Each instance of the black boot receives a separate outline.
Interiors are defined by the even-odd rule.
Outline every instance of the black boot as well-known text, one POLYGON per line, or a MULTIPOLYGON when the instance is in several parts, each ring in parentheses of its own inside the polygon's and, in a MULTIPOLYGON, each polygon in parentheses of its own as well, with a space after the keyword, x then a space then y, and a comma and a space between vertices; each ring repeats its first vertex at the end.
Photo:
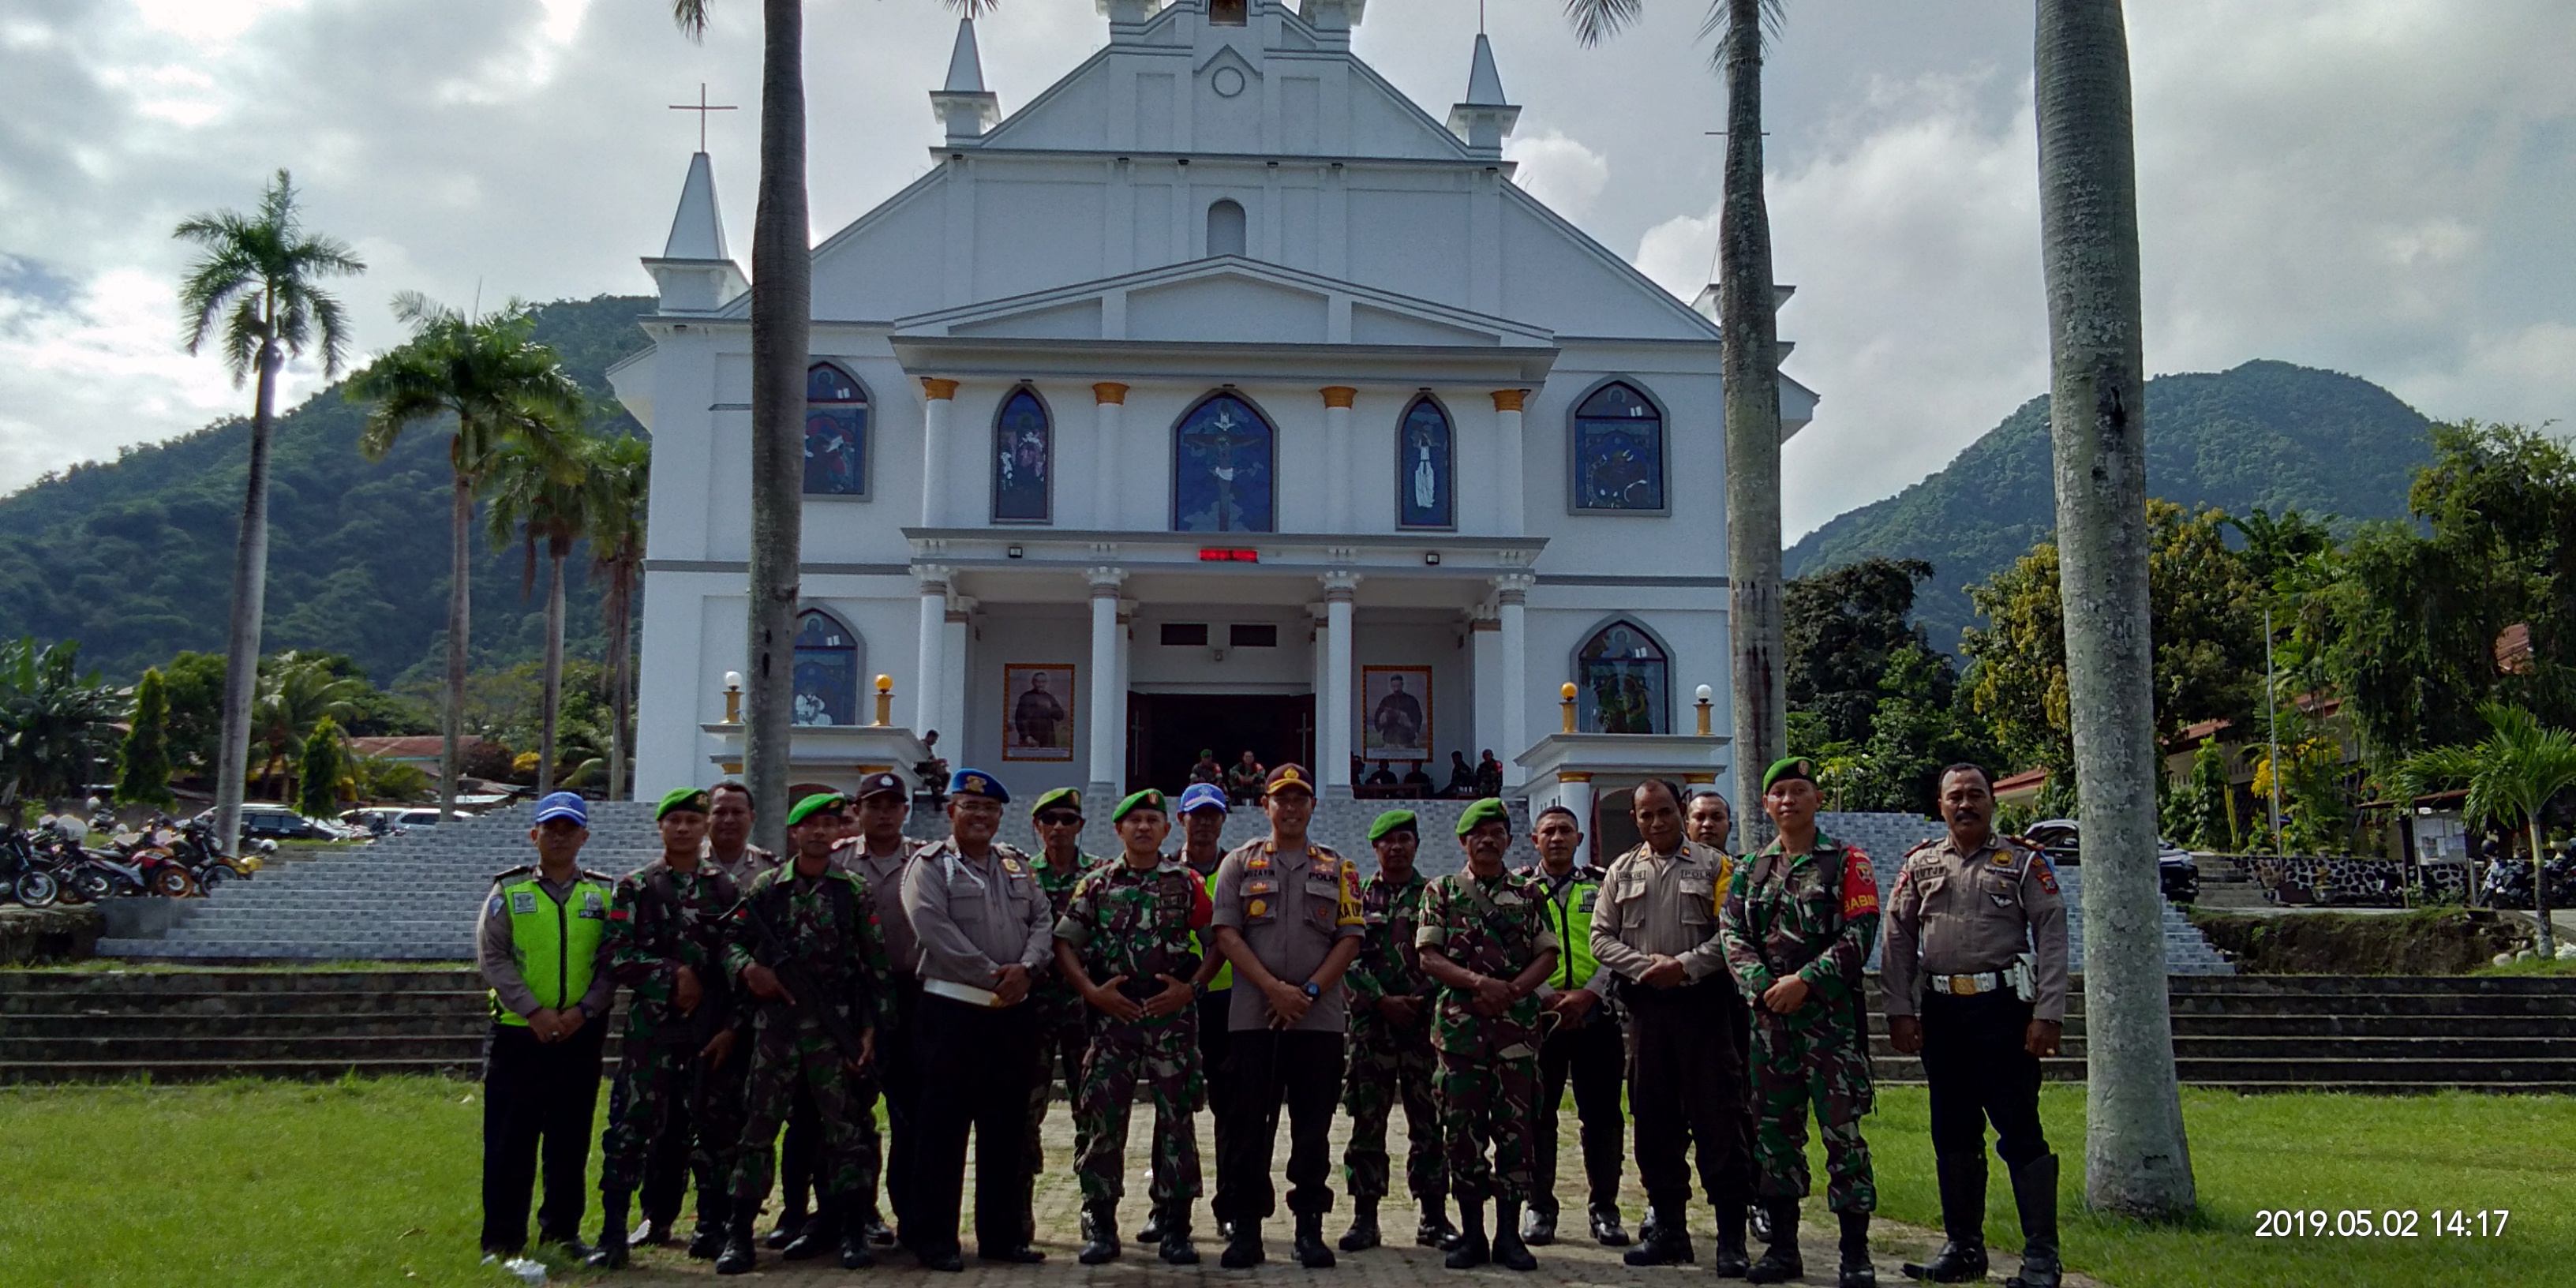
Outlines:
POLYGON ((775 1250, 785 1248, 797 1238, 808 1218, 806 1206, 801 1198, 791 1204, 783 1205, 777 1224, 761 1241, 763 1246, 775 1250))
POLYGON ((1752 1283, 1779 1283, 1802 1278, 1804 1273, 1803 1259, 1797 1239, 1799 1222, 1799 1202, 1795 1199, 1767 1200, 1762 1207, 1769 1220, 1769 1243, 1763 1256, 1748 1269, 1746 1277, 1752 1283))
POLYGON ((632 1192, 604 1189, 601 1193, 602 1209, 602 1226, 598 1241, 593 1251, 585 1258, 586 1264, 597 1269, 618 1269, 629 1265, 627 1222, 632 1192))
POLYGON ((1865 1211, 1844 1211, 1837 1214, 1839 1222, 1839 1253, 1838 1288, 1878 1288, 1868 1245, 1869 1213, 1865 1211))
POLYGON ((1596 1202, 1590 1205, 1589 1218, 1591 1237, 1602 1246, 1615 1247, 1626 1247, 1632 1242, 1622 1224, 1619 1209, 1615 1202, 1596 1202))
POLYGON ((1492 1252, 1485 1227, 1483 1202, 1461 1196, 1459 1203, 1460 1236, 1456 1246, 1446 1256, 1444 1263, 1449 1270, 1460 1270, 1489 1264, 1492 1252))
POLYGON ((1721 1278, 1744 1278, 1751 1265, 1747 1241, 1748 1210, 1742 1203, 1722 1202, 1715 1205, 1717 1228, 1717 1246, 1713 1266, 1715 1274, 1721 1278))
POLYGON ((757 1240, 755 1234, 756 1208, 742 1204, 732 1213, 724 1244, 714 1266, 718 1275, 736 1275, 750 1272, 755 1267, 757 1240))
MULTIPOLYGON (((1555 1241, 1558 1210, 1553 1200, 1529 1204, 1519 1225, 1517 1237, 1527 1245, 1546 1246, 1555 1241)), ((1512 1224, 1497 1217, 1496 1235, 1512 1228, 1512 1224)))
POLYGON ((1354 1197, 1354 1216, 1350 1229, 1338 1240, 1340 1251, 1354 1253, 1378 1247, 1382 1241, 1378 1217, 1379 1200, 1373 1197, 1354 1197))
POLYGON ((2011 1180, 2025 1241, 2021 1270, 2007 1282, 2007 1288, 2059 1288, 2062 1278, 2057 1225, 2059 1161, 2054 1154, 2038 1157, 2011 1170, 2011 1180))
POLYGON ((1116 1218, 1115 1201, 1102 1199, 1086 1203, 1081 1219, 1081 1227, 1085 1242, 1076 1256, 1082 1265, 1099 1265, 1118 1258, 1122 1251, 1115 1224, 1116 1218))
POLYGON ((813 1214, 803 1224, 797 1235, 782 1251, 783 1258, 791 1262, 816 1258, 837 1250, 840 1242, 841 1220, 840 1204, 834 1197, 817 1194, 815 1198, 813 1214))
POLYGON ((628 1242, 631 1246, 646 1247, 664 1247, 671 1243, 673 1235, 673 1220, 647 1213, 628 1235, 628 1242))
POLYGON ((1447 1217, 1445 1196, 1431 1195, 1420 1199, 1420 1216, 1415 1237, 1416 1245, 1448 1251, 1459 1245, 1460 1233, 1447 1217))
POLYGON ((1192 1243, 1190 1206, 1186 1201, 1174 1200, 1168 1212, 1158 1212, 1156 1216, 1159 1226, 1159 1256, 1167 1265, 1196 1265, 1200 1263, 1200 1255, 1192 1243))
POLYGON ((1517 1229, 1522 1214, 1518 1203, 1506 1200, 1497 1202, 1494 1234, 1489 1247, 1492 1262, 1518 1272, 1534 1271, 1538 1263, 1533 1254, 1529 1251, 1517 1229))
POLYGON ((1321 1269, 1332 1268, 1337 1264, 1334 1251, 1323 1236, 1322 1212, 1311 1212, 1295 1214, 1293 1251, 1300 1264, 1307 1269, 1321 1269))
POLYGON ((700 1190, 697 1201, 697 1227, 693 1238, 687 1249, 687 1257, 696 1260, 711 1260, 720 1255, 726 1240, 727 1215, 730 1209, 730 1196, 714 1190, 700 1190))
POLYGON ((832 1224, 837 1234, 838 1262, 844 1270, 856 1270, 874 1266, 875 1260, 870 1244, 868 1222, 863 1218, 859 1201, 853 1196, 839 1195, 828 1198, 829 1210, 835 1215, 832 1224))
POLYGON ((1946 1242, 1926 1264, 1905 1264, 1901 1270, 1910 1278, 1939 1283, 1981 1282, 1990 1267, 1982 1233, 1988 1172, 1984 1152, 1936 1156, 1936 1168, 1946 1242))
POLYGON ((1260 1264, 1267 1258, 1262 1243, 1261 1222, 1246 1218, 1239 1218, 1232 1222, 1227 1245, 1220 1259, 1220 1266, 1227 1269, 1247 1269, 1260 1264))
POLYGON ((1162 1239, 1165 1226, 1165 1216, 1162 1206, 1156 1205, 1149 1208, 1148 1217, 1135 1233, 1134 1238, 1140 1245, 1158 1243, 1162 1239))
POLYGON ((1686 1220, 1680 1212, 1651 1207, 1641 1242, 1623 1254, 1623 1263, 1633 1266, 1649 1266, 1690 1263, 1696 1258, 1687 1229, 1686 1220))

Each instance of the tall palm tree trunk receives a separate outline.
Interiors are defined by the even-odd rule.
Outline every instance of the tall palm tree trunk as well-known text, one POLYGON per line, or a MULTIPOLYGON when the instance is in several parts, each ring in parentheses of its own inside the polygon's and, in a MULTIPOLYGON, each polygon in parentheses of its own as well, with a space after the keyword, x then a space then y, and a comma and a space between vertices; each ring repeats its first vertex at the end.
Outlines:
POLYGON ((748 688, 744 721, 746 779, 756 798, 757 843, 783 853, 793 690, 793 649, 801 557, 802 419, 810 326, 810 255, 800 0, 764 0, 761 170, 754 236, 751 318, 753 374, 752 538, 749 563, 748 688))
MULTIPOLYGON (((268 542, 268 501, 275 387, 281 356, 273 338, 263 340, 257 356, 257 384, 244 500, 237 543, 227 644, 227 665, 221 709, 221 741, 217 757, 215 791, 218 841, 225 852, 237 854, 240 814, 246 791, 251 734, 250 727, 261 647, 268 542)), ((274 302, 268 310, 273 336, 274 302)))
POLYGON ((452 568, 448 624, 441 780, 440 823, 453 819, 461 774, 461 745, 470 635, 470 534, 473 521, 473 479, 462 460, 463 438, 461 434, 451 441, 451 462, 454 473, 452 504, 451 560, 452 568))
POLYGON ((2540 819, 2542 808, 2536 805, 2527 815, 2528 840, 2532 850, 2534 914, 2537 922, 2536 957, 2542 961, 2553 960, 2556 954, 2556 946, 2549 905, 2545 864, 2546 856, 2540 819))
POLYGON ((2088 1066, 2087 1197, 2094 1207, 2143 1216, 2179 1216, 2195 1207, 2194 1181, 2179 1100, 2167 992, 2155 814, 2158 749, 2153 730, 2144 441, 2146 432, 2139 249, 2129 68, 2120 0, 2037 0, 2036 76, 2043 247, 2053 366, 2051 417, 2070 711, 2085 850, 2083 898, 2088 1066))
POLYGON ((1749 846, 1766 843, 1772 828, 1759 807, 1761 777, 1769 765, 1786 753, 1785 678, 1781 593, 1780 416, 1771 242, 1763 184, 1761 8, 1759 0, 1728 0, 1728 127, 1720 237, 1720 292, 1730 603, 1729 625, 1734 647, 1732 677, 1733 753, 1740 817, 1749 846))
POLYGON ((564 566, 569 544, 565 537, 549 537, 549 581, 546 614, 547 641, 543 672, 543 713, 537 789, 540 795, 552 792, 555 787, 565 636, 565 583, 564 566))

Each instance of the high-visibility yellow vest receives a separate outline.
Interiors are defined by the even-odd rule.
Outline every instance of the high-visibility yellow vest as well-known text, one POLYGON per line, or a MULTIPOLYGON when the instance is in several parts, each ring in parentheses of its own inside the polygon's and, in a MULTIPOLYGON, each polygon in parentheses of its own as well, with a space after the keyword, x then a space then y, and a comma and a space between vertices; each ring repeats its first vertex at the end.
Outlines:
MULTIPOLYGON (((1215 947, 1213 926, 1202 932, 1204 952, 1220 961, 1220 968, 1207 984, 1208 991, 1228 990, 1234 981, 1231 964, 1215 947)), ((1216 871, 1212 870, 1204 879, 1204 885, 1209 898, 1213 899, 1217 878, 1216 871)), ((1180 860, 1186 868, 1186 859, 1180 860)))
MULTIPOLYGON (((605 935, 611 886, 585 872, 560 902, 547 892, 535 872, 499 885, 495 891, 511 921, 513 957, 522 978, 545 1009, 563 1010, 575 1006, 587 993, 593 982, 598 949, 605 935)), ((505 1025, 527 1026, 527 1019, 504 1006, 495 991, 489 995, 494 1020, 505 1025)))
MULTIPOLYGON (((1562 990, 1574 988, 1589 980, 1597 965, 1590 946, 1590 930, 1601 888, 1600 880, 1579 871, 1560 894, 1550 896, 1545 913, 1561 944, 1557 962, 1548 982, 1551 987, 1562 990)), ((1546 879, 1542 868, 1540 880, 1546 879)))

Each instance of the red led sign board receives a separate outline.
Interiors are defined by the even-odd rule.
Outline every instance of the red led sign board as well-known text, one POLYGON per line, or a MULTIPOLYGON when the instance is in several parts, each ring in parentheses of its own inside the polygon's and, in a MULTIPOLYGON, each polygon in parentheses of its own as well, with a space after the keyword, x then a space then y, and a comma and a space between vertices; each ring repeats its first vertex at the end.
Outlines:
POLYGON ((1260 562, 1257 549, 1241 548, 1202 548, 1198 553, 1199 560, 1203 562, 1230 562, 1253 563, 1260 562))

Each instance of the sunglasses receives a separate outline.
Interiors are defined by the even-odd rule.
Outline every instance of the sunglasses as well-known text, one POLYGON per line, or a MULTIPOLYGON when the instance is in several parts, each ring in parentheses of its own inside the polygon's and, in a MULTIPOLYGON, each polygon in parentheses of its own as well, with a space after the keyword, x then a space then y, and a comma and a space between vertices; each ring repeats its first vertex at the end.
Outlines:
POLYGON ((1038 826, 1065 826, 1081 824, 1084 820, 1081 815, 1058 813, 1049 813, 1037 817, 1034 821, 1038 826))

